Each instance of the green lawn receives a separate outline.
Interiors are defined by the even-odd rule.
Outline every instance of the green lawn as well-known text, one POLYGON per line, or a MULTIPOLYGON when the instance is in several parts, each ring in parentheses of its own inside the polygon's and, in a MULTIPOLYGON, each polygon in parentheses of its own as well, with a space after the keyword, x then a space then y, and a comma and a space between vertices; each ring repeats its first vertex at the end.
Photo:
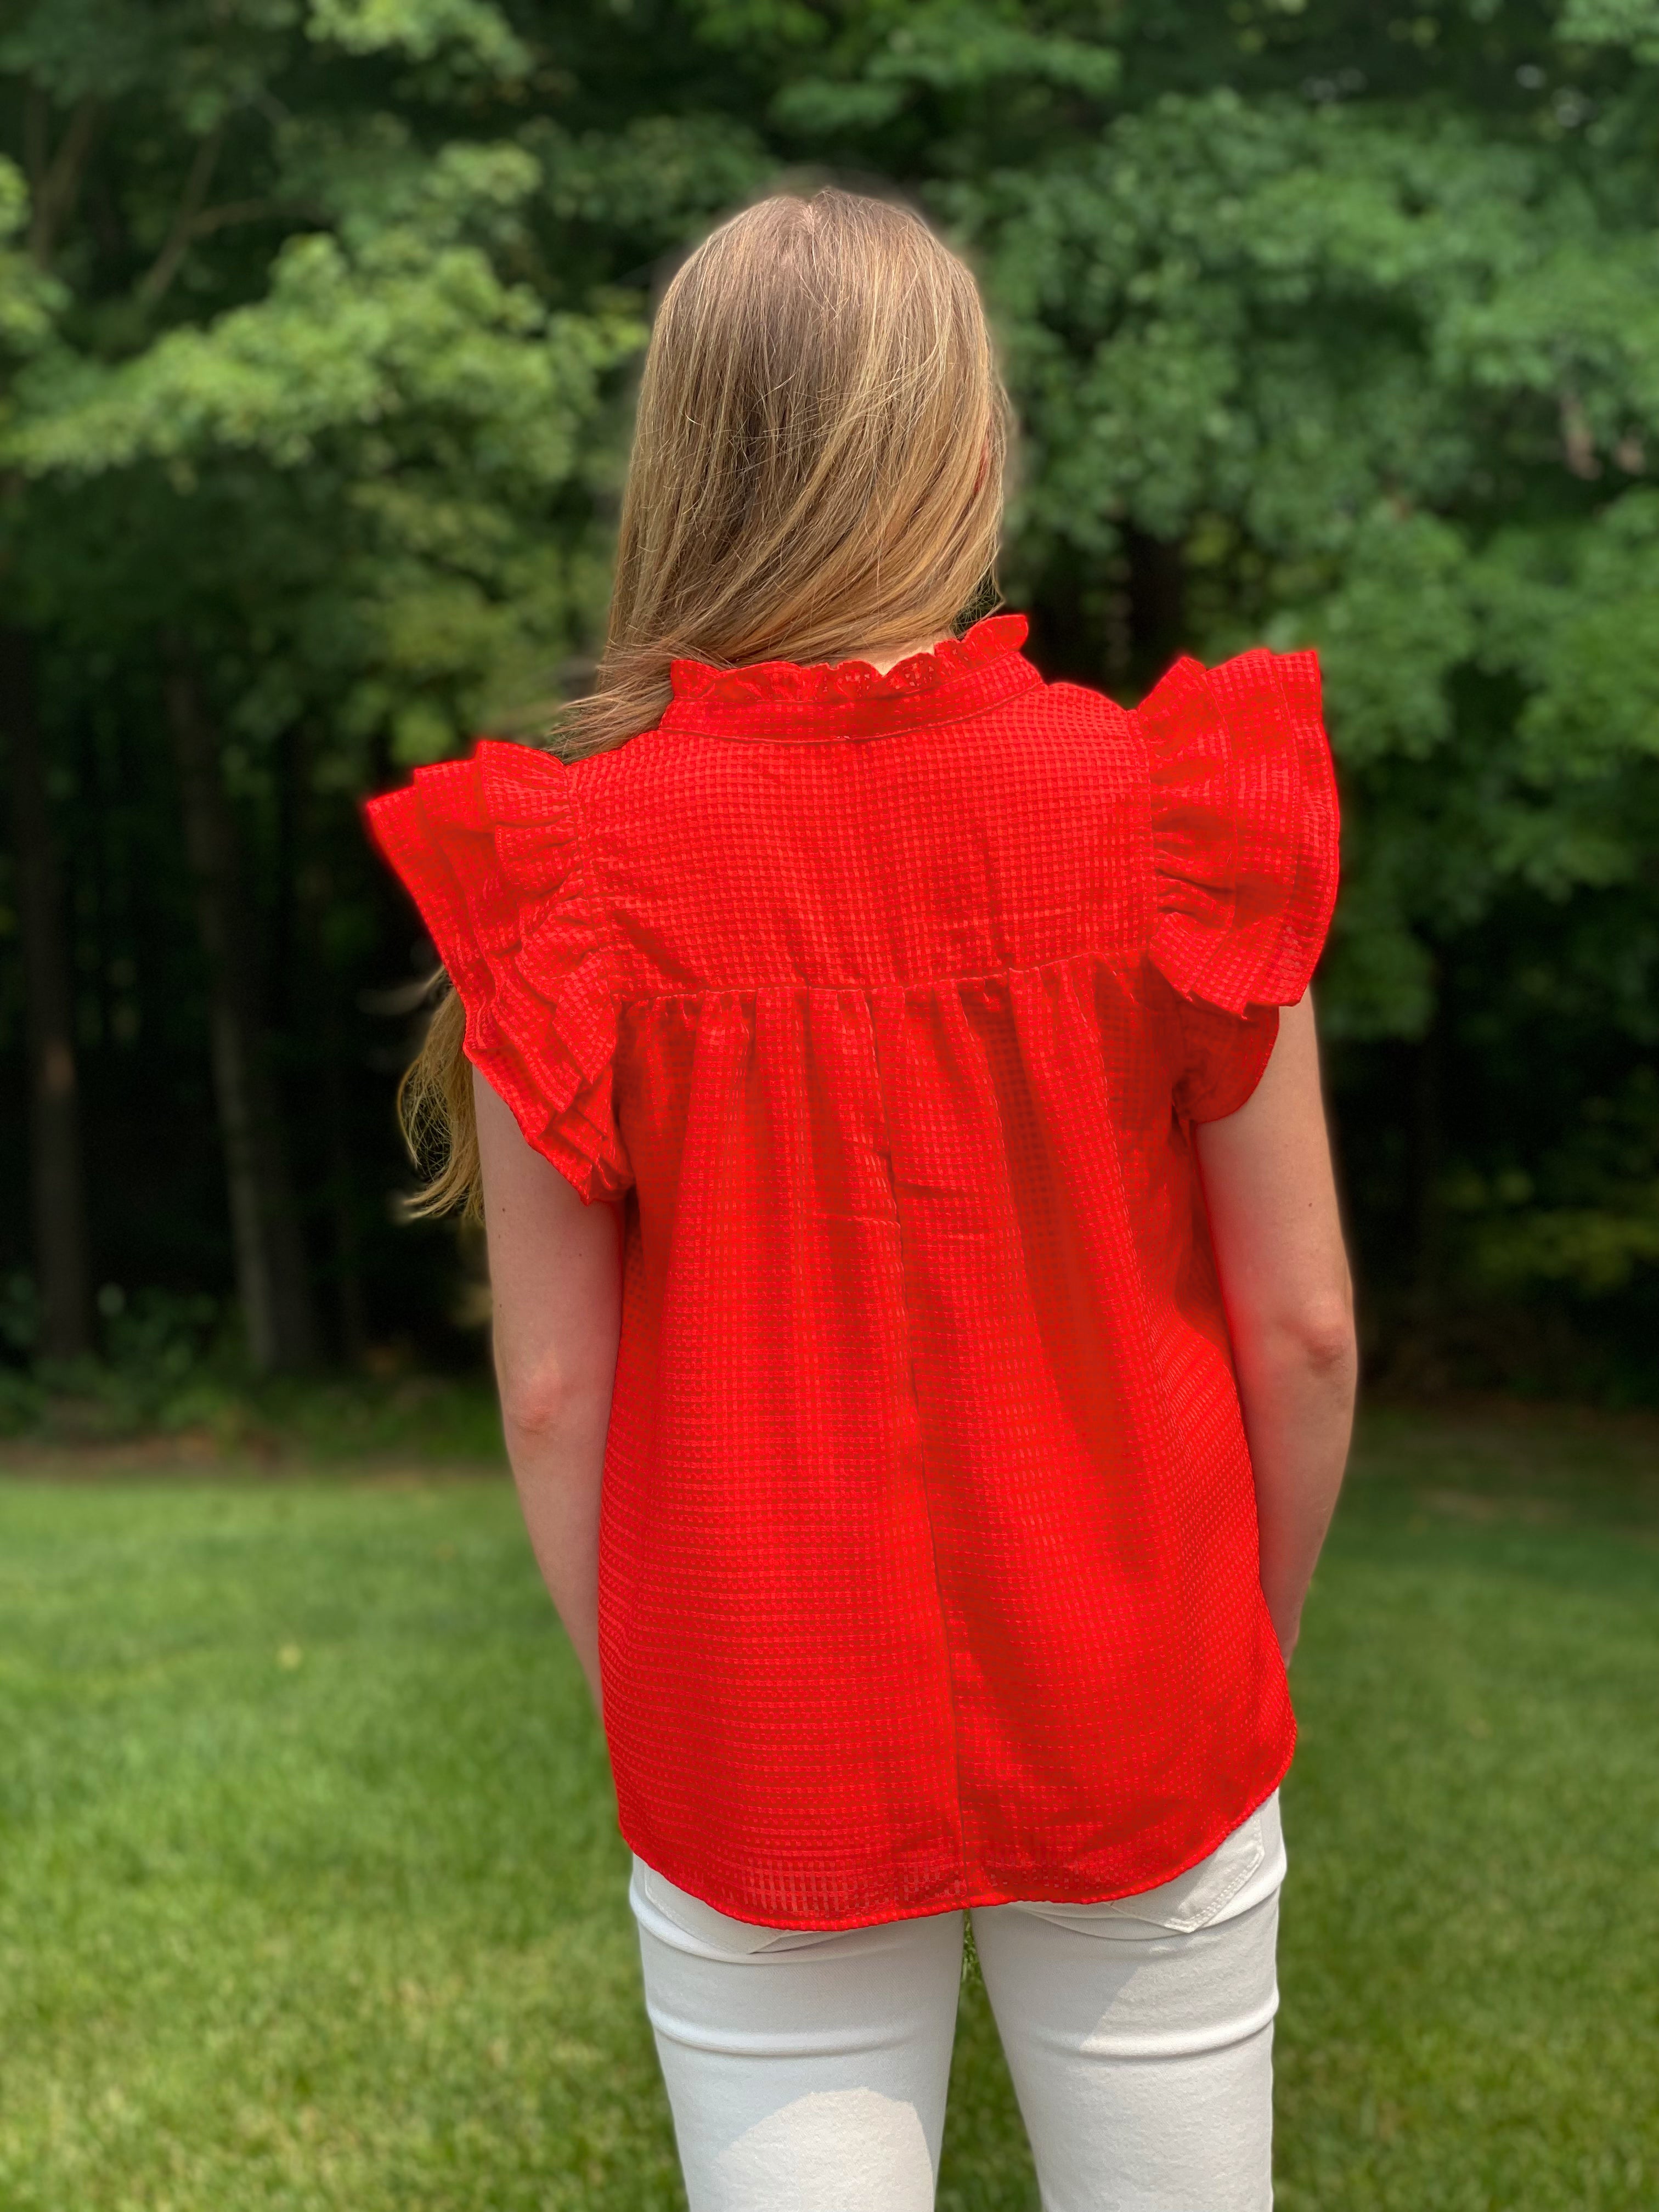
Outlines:
MULTIPOLYGON (((639 2211, 681 2203, 667 2118, 644 2020, 601 1746, 500 1479, 331 1468, 313 1474, 120 1473, 76 1481, 14 1463, 0 1484, 0 2205, 7 2212, 393 2212, 639 2211)), ((1285 1795, 1293 1874, 1285 1894, 1279 2060, 1280 2205, 1288 2212, 1650 2211, 1659 2202, 1659 1483, 1654 1430, 1554 1416, 1491 1413, 1447 1420, 1373 1416, 1315 1595, 1295 1675, 1304 1743, 1285 1795)), ((981 1989, 965 1989, 940 2202, 962 2212, 1035 2207, 1028 2160, 981 1989)))

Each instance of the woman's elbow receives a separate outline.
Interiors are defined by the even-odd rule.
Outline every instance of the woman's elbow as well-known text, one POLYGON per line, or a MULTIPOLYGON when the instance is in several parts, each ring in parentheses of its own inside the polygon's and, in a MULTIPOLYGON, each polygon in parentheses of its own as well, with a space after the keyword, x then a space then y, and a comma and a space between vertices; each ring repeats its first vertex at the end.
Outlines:
POLYGON ((1352 1378, 1358 1364, 1357 1335, 1351 1296, 1342 1302, 1310 1309, 1298 1317, 1291 1336, 1297 1358, 1311 1374, 1330 1377, 1334 1381, 1352 1378))
POLYGON ((1346 1274, 1340 1280, 1278 1306, 1243 1332, 1261 1364, 1328 1381, 1334 1386, 1352 1384, 1358 1362, 1352 1285, 1346 1274))
POLYGON ((532 1443, 553 1440, 567 1431, 579 1415, 585 1397, 580 1383, 567 1365, 550 1357, 528 1362, 497 1360, 497 1383, 503 1423, 509 1437, 532 1443))

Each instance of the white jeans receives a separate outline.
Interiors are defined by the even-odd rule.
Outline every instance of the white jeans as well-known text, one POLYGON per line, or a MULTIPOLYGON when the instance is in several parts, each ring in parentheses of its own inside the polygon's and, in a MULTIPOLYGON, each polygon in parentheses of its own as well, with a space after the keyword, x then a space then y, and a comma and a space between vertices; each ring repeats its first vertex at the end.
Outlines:
MULTIPOLYGON (((1271 2204, 1272 2044, 1279 1894, 1285 1860, 1277 1792, 1199 1866, 1157 1890, 1103 1904, 1017 1903, 972 1911, 977 1954, 1035 2158, 1044 2212, 1264 2212, 1271 2204)), ((639 1928, 647 2003, 673 2116, 691 2212, 926 2212, 933 2203, 960 1978, 963 1917, 961 1911, 836 1932, 768 1929, 723 1915, 635 1859, 629 1897, 639 1928)))

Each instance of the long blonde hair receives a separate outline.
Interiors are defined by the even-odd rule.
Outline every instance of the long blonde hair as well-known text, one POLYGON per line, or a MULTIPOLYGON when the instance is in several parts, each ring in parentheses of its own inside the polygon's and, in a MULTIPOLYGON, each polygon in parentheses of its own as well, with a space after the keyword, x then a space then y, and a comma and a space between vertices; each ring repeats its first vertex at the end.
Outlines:
MULTIPOLYGON (((608 631, 593 691, 563 709, 547 744, 567 761, 615 746, 656 724, 671 696, 669 663, 683 657, 724 667, 772 659, 824 662, 942 636, 986 603, 1000 531, 1010 418, 984 311, 971 273, 914 212, 882 200, 830 188, 766 198, 722 223, 684 263, 664 294, 646 356, 620 526, 608 631)), ((398 1098, 410 1153, 436 1167, 410 1211, 479 1210, 478 1160, 462 1006, 451 990, 439 1002, 398 1098)))

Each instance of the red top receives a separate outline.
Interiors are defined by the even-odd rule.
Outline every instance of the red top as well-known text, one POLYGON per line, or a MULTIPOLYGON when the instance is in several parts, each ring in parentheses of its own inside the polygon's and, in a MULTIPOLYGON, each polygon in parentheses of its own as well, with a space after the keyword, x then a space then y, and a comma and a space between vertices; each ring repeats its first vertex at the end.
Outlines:
POLYGON ((373 832, 412 892, 466 1010, 466 1052, 582 1197, 623 1201, 625 1304, 601 1503, 599 1630, 605 1725, 626 1841, 672 1881, 741 1919, 824 1929, 1020 1899, 1095 1900, 1157 1886, 1206 1855, 1280 1780, 1295 1739, 1284 1668, 1260 1588, 1252 1479, 1189 1128, 1243 1104, 1321 951, 1336 886, 1338 814, 1314 654, 1251 651, 1212 671, 1181 659, 1138 711, 1040 675, 1021 654, 1024 619, 1003 615, 882 675, 866 664, 673 666, 673 698, 656 728, 568 768, 543 751, 491 740, 370 805, 373 832))

